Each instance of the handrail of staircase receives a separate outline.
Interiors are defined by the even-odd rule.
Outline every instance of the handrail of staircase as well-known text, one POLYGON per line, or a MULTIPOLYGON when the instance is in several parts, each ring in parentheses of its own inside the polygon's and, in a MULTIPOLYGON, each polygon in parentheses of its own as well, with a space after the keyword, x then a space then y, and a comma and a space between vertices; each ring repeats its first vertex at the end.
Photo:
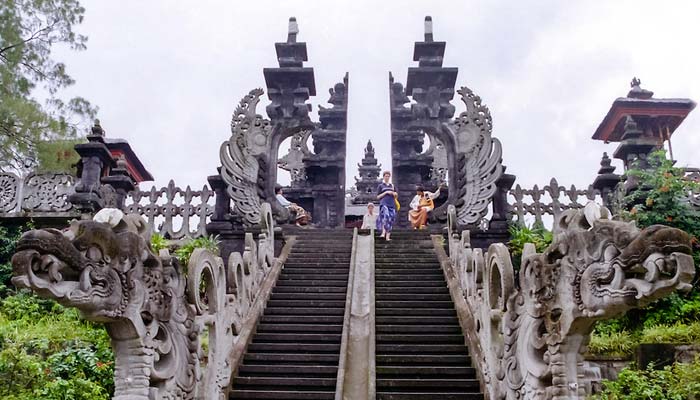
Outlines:
POLYGON ((375 264, 374 229, 359 231, 354 228, 343 328, 335 400, 374 400, 376 396, 375 324, 375 264))
POLYGON ((527 244, 523 250, 519 271, 514 268, 507 246, 502 243, 491 244, 487 250, 472 247, 468 229, 459 233, 454 205, 448 206, 448 234, 449 258, 438 239, 434 240, 463 329, 468 339, 473 362, 479 373, 487 399, 519 398, 523 400, 582 400, 591 394, 592 384, 600 372, 598 367, 584 360, 590 335, 596 321, 621 315, 630 309, 641 307, 676 291, 690 290, 694 272, 690 235, 678 229, 657 225, 641 230, 632 223, 611 219, 608 210, 592 202, 582 209, 564 211, 554 223, 560 228, 555 234, 552 244, 541 253, 537 253, 533 244, 527 244))
POLYGON ((125 215, 118 209, 104 209, 91 220, 74 221, 67 230, 41 229, 25 233, 17 244, 17 252, 13 257, 13 281, 14 286, 32 289, 40 296, 57 300, 65 306, 78 308, 86 319, 105 324, 115 353, 115 400, 180 399, 184 400, 225 398, 236 369, 292 245, 293 240, 288 241, 277 259, 274 255, 274 231, 270 204, 262 203, 262 218, 257 243, 251 233, 245 233, 245 251, 232 253, 226 264, 216 253, 203 249, 195 249, 186 267, 164 250, 155 255, 149 243, 151 234, 146 221, 138 215, 125 215), (208 335, 208 350, 203 344, 204 335, 208 335))

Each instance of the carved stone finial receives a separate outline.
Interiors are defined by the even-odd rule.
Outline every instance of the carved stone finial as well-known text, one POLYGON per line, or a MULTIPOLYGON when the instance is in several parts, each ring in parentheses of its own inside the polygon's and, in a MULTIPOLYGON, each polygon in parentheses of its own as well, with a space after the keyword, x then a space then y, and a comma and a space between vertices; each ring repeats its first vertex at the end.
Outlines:
POLYGON ((639 78, 635 77, 634 76, 632 80, 630 83, 631 88, 639 87, 637 88, 639 88, 641 84, 641 80, 639 78))
POLYGON ((433 28, 432 17, 430 16, 426 16, 424 22, 424 38, 425 42, 433 42, 433 28))
POLYGON ((604 152, 600 162, 601 167, 610 167, 611 163, 611 160, 608 155, 607 152, 604 152))
POLYGON ((648 99, 652 97, 654 93, 651 91, 641 88, 641 80, 634 76, 630 83, 631 89, 628 93, 627 97, 631 98, 648 99))
POLYGON ((299 32, 297 21, 295 17, 290 17, 289 20, 288 29, 288 33, 287 42, 290 43, 296 43, 297 39, 297 35, 299 32))
POLYGON ((373 157, 375 152, 374 151, 373 144, 372 146, 371 140, 368 140, 367 145, 365 149, 365 157, 369 156, 372 157, 373 157))
POLYGON ((97 142, 104 143, 105 132, 100 123, 100 119, 95 119, 94 124, 91 128, 87 138, 89 142, 97 142))

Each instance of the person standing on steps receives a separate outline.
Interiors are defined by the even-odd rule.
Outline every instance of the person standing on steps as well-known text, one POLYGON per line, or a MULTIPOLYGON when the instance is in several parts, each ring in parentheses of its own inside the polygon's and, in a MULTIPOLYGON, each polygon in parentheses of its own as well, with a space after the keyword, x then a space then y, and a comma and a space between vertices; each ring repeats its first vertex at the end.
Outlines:
POLYGON ((367 229, 376 228, 377 224, 378 216, 377 212, 375 210, 375 205, 370 202, 367 206, 367 211, 363 217, 363 221, 361 229, 367 229))
POLYGON ((386 241, 390 241, 391 230, 395 221, 397 211, 398 195, 393 184, 390 181, 391 173, 388 171, 384 171, 382 175, 383 179, 378 186, 377 191, 377 199, 380 200, 380 205, 379 216, 377 220, 377 230, 381 230, 381 237, 386 239, 386 241))

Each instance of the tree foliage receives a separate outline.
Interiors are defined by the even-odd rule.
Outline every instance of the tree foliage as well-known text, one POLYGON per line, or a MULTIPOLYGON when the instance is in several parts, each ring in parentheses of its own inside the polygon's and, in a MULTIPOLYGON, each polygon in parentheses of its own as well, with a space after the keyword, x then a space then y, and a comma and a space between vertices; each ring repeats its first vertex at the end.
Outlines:
POLYGON ((76 32, 73 28, 82 22, 84 11, 78 0, 5 0, 0 3, 0 170, 21 170, 28 158, 33 156, 37 145, 40 141, 75 137, 85 122, 94 118, 96 110, 88 101, 80 97, 64 99, 59 96, 61 91, 75 82, 66 72, 66 65, 52 58, 52 53, 56 46, 66 46, 73 50, 84 50, 87 37, 76 32))

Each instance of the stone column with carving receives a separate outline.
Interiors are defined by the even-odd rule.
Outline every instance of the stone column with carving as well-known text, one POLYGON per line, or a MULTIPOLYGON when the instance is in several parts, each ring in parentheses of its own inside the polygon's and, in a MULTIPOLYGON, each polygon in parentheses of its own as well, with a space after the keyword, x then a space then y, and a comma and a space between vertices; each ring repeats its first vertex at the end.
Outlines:
MULTIPOLYGON (((439 183, 439 177, 432 176, 435 161, 431 152, 423 153, 423 147, 426 134, 437 134, 442 128, 442 124, 447 122, 455 115, 455 108, 450 102, 454 96, 458 68, 442 66, 446 42, 433 40, 432 18, 428 16, 425 20, 425 30, 424 41, 415 43, 413 60, 418 62, 418 66, 409 68, 405 91, 401 84, 396 82, 390 74, 390 92, 392 147, 393 181, 399 193, 399 202, 403 205, 397 217, 397 226, 408 226, 408 205, 415 194, 415 188, 419 185, 429 190, 434 189, 439 183), (404 106, 411 98, 414 102, 409 109, 404 106)), ((433 148, 437 143, 430 143, 433 148)))
POLYGON ((104 200, 100 192, 101 180, 102 176, 107 176, 112 168, 116 167, 116 163, 105 143, 104 137, 105 133, 100 124, 99 120, 96 120, 91 132, 87 137, 89 143, 83 143, 75 145, 75 149, 81 158, 78 164, 78 171, 79 181, 75 187, 75 192, 69 197, 69 201, 78 209, 82 212, 88 213, 92 213, 104 207, 104 200))

